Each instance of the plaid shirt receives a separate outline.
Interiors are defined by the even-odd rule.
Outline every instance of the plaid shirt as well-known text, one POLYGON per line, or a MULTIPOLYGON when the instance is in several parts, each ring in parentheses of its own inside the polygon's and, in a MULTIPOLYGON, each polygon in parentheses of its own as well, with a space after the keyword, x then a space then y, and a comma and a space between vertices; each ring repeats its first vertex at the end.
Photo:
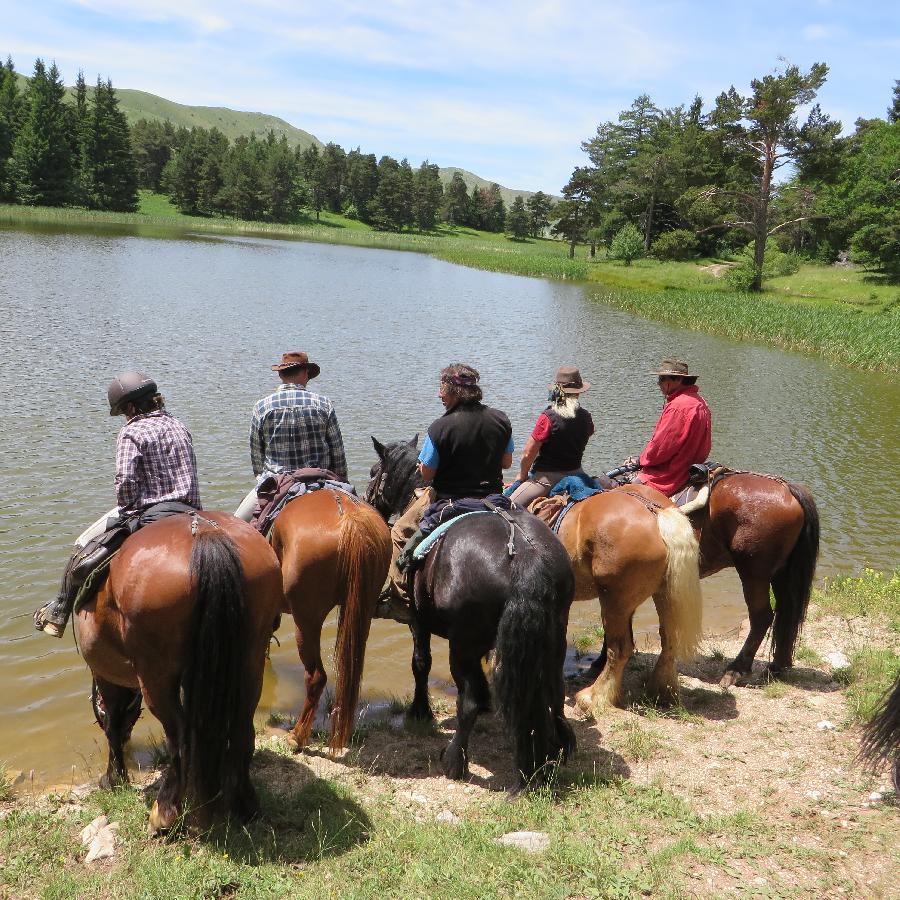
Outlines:
POLYGON ((250 431, 251 460, 254 474, 258 476, 264 472, 281 473, 303 468, 314 467, 330 470, 341 480, 347 481, 347 467, 342 436, 332 404, 327 398, 294 385, 281 385, 274 393, 259 400, 254 407, 250 431))
POLYGON ((130 419, 118 434, 116 456, 116 487, 117 503, 122 513, 137 512, 164 501, 180 501, 201 509, 196 461, 190 431, 177 419, 162 409, 130 419))

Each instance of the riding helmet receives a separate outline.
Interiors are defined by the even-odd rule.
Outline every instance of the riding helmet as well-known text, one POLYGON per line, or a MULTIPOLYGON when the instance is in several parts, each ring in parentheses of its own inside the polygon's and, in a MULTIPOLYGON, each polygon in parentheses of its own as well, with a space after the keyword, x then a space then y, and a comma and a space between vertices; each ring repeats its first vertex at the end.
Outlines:
POLYGON ((147 375, 136 371, 128 371, 119 375, 110 382, 107 393, 110 409, 110 415, 115 416, 121 414, 124 404, 135 401, 149 395, 157 393, 158 389, 155 381, 147 375))

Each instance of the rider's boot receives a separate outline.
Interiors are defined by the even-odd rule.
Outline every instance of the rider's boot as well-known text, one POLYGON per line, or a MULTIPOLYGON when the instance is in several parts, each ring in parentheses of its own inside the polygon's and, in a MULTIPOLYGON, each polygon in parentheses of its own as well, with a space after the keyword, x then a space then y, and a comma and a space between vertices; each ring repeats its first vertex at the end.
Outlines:
POLYGON ((68 562, 65 569, 57 598, 35 611, 33 620, 35 629, 60 639, 65 631, 78 592, 92 571, 110 556, 112 549, 106 543, 86 547, 77 551, 68 562))
POLYGON ((420 529, 416 530, 406 542, 403 550, 389 569, 388 579, 379 597, 374 617, 392 619, 403 624, 410 624, 413 620, 413 603, 410 595, 411 581, 408 570, 413 560, 413 552, 425 537, 420 529))

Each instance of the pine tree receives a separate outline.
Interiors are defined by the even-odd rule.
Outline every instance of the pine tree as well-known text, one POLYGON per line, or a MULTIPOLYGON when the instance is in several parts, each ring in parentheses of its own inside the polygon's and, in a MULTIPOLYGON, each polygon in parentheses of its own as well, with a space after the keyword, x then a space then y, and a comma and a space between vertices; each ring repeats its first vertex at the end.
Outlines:
POLYGON ((139 188, 157 192, 161 190, 162 172, 173 154, 176 142, 175 130, 170 122, 160 122, 141 119, 131 127, 130 132, 132 148, 139 188))
POLYGON ((415 221, 419 229, 423 231, 430 231, 434 229, 443 196, 443 186, 440 178, 438 166, 425 160, 415 172, 413 190, 414 196, 413 201, 415 221))
POLYGON ((522 240, 528 236, 530 220, 522 196, 516 196, 506 215, 505 230, 508 235, 517 240, 522 240))
POLYGON ((348 212, 355 211, 355 217, 364 222, 369 222, 371 218, 371 205, 376 193, 378 185, 378 169, 377 160, 374 154, 363 154, 358 148, 347 154, 346 179, 346 197, 348 212))
POLYGON ((13 200, 15 193, 12 173, 11 159, 17 131, 21 101, 17 87, 15 70, 12 59, 8 58, 5 65, 0 62, 0 200, 13 200))
POLYGON ((24 94, 22 120, 13 146, 12 169, 16 196, 19 202, 30 205, 60 206, 71 202, 73 193, 74 151, 71 129, 71 118, 63 102, 65 89, 55 63, 47 70, 42 60, 35 61, 34 75, 24 94))
POLYGON ((79 70, 74 91, 75 101, 74 106, 67 108, 72 122, 72 133, 74 140, 74 153, 73 158, 74 176, 72 201, 78 205, 90 206, 89 196, 90 168, 88 153, 91 129, 87 97, 87 91, 83 71, 79 70))
POLYGON ((549 225, 549 216, 553 206, 553 202, 551 198, 540 190, 530 197, 526 202, 530 221, 529 225, 530 233, 533 237, 538 237, 542 234, 544 229, 549 225))
POLYGON ((453 175, 451 180, 445 192, 445 217, 450 224, 458 226, 471 224, 471 206, 468 193, 468 189, 461 173, 457 171, 453 175))
POLYGON ((895 80, 895 85, 893 91, 893 100, 891 105, 887 112, 887 121, 892 124, 900 121, 900 80, 895 80))

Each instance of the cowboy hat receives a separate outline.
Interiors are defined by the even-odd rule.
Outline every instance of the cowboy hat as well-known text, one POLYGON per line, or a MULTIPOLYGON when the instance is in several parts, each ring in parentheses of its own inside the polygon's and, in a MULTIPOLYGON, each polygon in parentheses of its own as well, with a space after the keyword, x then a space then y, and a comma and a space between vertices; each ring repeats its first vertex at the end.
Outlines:
POLYGON ((591 386, 590 382, 583 381, 578 368, 573 366, 560 366, 557 371, 553 383, 547 386, 551 389, 556 385, 560 386, 566 394, 579 394, 588 390, 591 386))
POLYGON ((317 377, 320 373, 320 366, 313 362, 309 361, 308 355, 304 352, 288 352, 283 354, 280 362, 271 366, 272 370, 279 372, 290 369, 302 367, 306 368, 310 379, 317 377))
POLYGON ((667 357, 662 359, 659 370, 649 373, 658 376, 674 376, 683 378, 688 383, 694 383, 697 379, 697 374, 691 375, 687 363, 675 357, 667 357))

